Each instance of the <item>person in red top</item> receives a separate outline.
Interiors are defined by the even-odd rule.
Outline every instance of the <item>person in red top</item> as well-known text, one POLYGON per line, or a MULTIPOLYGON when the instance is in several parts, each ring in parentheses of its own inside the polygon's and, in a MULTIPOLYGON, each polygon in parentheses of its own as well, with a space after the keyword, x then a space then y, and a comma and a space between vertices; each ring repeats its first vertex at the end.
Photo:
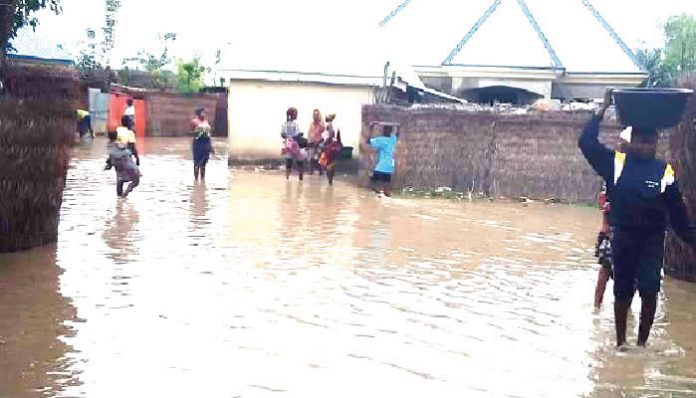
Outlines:
POLYGON ((597 311, 601 307, 607 284, 613 273, 612 266, 610 235, 610 223, 609 219, 610 205, 605 187, 598 197, 598 204, 603 214, 602 223, 597 240, 595 254, 601 267, 599 271, 595 292, 595 297, 594 306, 597 311))
MULTIPOLYGON (((595 249, 595 254, 601 266, 599 272, 595 292, 594 306, 596 310, 600 310, 608 281, 613 277, 613 269, 611 245, 611 237, 610 216, 611 206, 607 189, 605 184, 604 188, 598 196, 598 205, 603 214, 602 219, 602 224, 599 232, 595 249)), ((627 146, 631 140, 631 129, 627 128, 621 133, 619 141, 615 148, 616 152, 625 153, 627 146)))
POLYGON ((341 139, 340 129, 334 138, 333 132, 330 133, 326 139, 319 162, 320 166, 325 170, 328 179, 329 185, 332 185, 335 175, 336 161, 340 155, 343 145, 341 139))

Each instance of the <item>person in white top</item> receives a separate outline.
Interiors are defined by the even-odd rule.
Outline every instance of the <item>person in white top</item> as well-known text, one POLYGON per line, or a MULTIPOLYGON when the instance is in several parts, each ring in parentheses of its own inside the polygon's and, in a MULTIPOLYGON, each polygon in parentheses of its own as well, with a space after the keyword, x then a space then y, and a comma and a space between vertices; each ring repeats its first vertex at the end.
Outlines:
POLYGON ((133 99, 128 99, 127 102, 127 106, 124 112, 123 116, 128 117, 130 121, 128 125, 126 125, 130 130, 134 130, 136 118, 136 112, 133 99))

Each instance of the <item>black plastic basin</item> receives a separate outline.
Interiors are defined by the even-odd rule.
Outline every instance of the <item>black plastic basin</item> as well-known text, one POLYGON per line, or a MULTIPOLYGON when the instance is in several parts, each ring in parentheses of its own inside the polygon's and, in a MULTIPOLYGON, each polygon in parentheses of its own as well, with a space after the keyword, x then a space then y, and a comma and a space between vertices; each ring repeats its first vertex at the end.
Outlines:
POLYGON ((618 89, 614 91, 614 98, 619 119, 623 125, 651 129, 667 129, 675 126, 680 122, 683 115, 686 103, 694 91, 686 89, 648 88, 632 88, 630 89, 618 89))

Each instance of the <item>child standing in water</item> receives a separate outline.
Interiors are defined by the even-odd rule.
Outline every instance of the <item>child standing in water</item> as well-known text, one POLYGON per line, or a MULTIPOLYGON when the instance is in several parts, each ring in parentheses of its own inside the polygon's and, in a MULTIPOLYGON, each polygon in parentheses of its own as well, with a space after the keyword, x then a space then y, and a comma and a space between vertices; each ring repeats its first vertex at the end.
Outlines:
POLYGON ((397 143, 398 135, 398 125, 378 123, 372 123, 370 126, 370 133, 367 138, 367 144, 377 151, 377 159, 371 179, 374 191, 379 194, 381 187, 386 197, 391 197, 392 181, 392 176, 395 170, 395 163, 394 154, 397 143), (382 135, 378 137, 372 137, 374 126, 379 124, 383 127, 382 135))
POLYGON ((105 171, 115 167, 117 178, 117 196, 126 198, 132 190, 139 185, 141 174, 138 167, 133 160, 132 154, 125 144, 117 142, 118 136, 116 132, 108 132, 109 143, 107 145, 108 158, 106 164, 105 171), (124 192, 123 186, 126 182, 130 183, 124 192))
MULTIPOLYGON (((602 224, 598 236, 595 254, 601 266, 599 272, 595 292, 594 306, 596 310, 600 310, 608 281, 613 277, 613 270, 611 246, 611 239, 610 216, 611 206, 609 200, 609 194, 606 183, 598 198, 598 204, 602 213, 602 224)), ((631 140, 631 128, 626 128, 620 135, 620 140, 616 147, 616 153, 625 153, 626 148, 631 140)))
POLYGON ((605 187, 598 197, 598 203, 603 216, 602 221, 602 225, 598 234, 597 243, 595 249, 595 254, 601 267, 599 271, 595 292, 595 297, 594 306, 596 310, 600 310, 607 284, 613 273, 611 255, 610 228, 609 215, 610 205, 605 187))
POLYGON ((286 179, 289 179, 292 172, 293 163, 297 166, 300 181, 303 181, 304 167, 304 162, 307 157, 306 152, 307 140, 303 138, 296 121, 297 120, 298 112, 296 108, 292 107, 286 111, 286 120, 281 129, 281 137, 283 140, 283 146, 281 152, 286 161, 286 179))

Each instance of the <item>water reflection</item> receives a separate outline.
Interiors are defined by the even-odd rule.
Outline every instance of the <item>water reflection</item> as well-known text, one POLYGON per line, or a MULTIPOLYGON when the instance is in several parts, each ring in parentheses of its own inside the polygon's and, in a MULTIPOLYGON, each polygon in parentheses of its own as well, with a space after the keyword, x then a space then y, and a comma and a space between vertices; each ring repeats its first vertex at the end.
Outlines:
POLYGON ((125 264, 138 254, 139 236, 135 231, 140 219, 140 215, 136 205, 126 200, 119 199, 115 204, 114 214, 113 218, 107 221, 105 230, 102 235, 103 240, 112 251, 106 256, 118 264, 125 264))
POLYGON ((0 336, 15 336, 35 323, 34 337, 14 344, 18 357, 0 356, 0 396, 36 396, 32 389, 49 387, 48 396, 76 397, 169 396, 173 397, 296 396, 579 397, 658 396, 688 394, 696 374, 694 327, 696 292, 694 285, 667 281, 650 352, 620 357, 614 351, 611 307, 592 313, 592 295, 597 269, 591 254, 599 215, 595 209, 561 206, 467 203, 434 200, 380 199, 342 179, 330 188, 324 179, 308 176, 304 182, 286 181, 280 172, 228 171, 223 151, 209 163, 206 183, 193 183, 190 171, 190 140, 149 139, 140 143, 144 148, 142 185, 126 200, 115 199, 112 174, 97 171, 103 165, 104 141, 76 149, 61 216, 58 251, 40 261, 53 267, 36 268, 36 254, 26 253, 13 256, 14 266, 0 265, 0 336), (46 366, 25 377, 23 372, 38 354, 46 366), (31 278, 48 281, 38 291, 31 278), (59 276, 56 264, 66 271, 59 276))
POLYGON ((59 395, 67 388, 76 384, 78 375, 72 373, 70 369, 74 360, 71 346, 67 342, 74 336, 72 324, 77 321, 76 312, 70 300, 60 293, 59 276, 64 271, 56 265, 56 247, 53 245, 21 254, 0 255, 0 397, 22 398, 27 397, 51 397, 59 395))
POLYGON ((191 189, 190 202, 190 209, 192 228, 194 235, 191 237, 205 238, 205 235, 201 235, 201 229, 210 224, 210 220, 208 218, 208 210, 207 190, 205 181, 196 181, 191 189))

